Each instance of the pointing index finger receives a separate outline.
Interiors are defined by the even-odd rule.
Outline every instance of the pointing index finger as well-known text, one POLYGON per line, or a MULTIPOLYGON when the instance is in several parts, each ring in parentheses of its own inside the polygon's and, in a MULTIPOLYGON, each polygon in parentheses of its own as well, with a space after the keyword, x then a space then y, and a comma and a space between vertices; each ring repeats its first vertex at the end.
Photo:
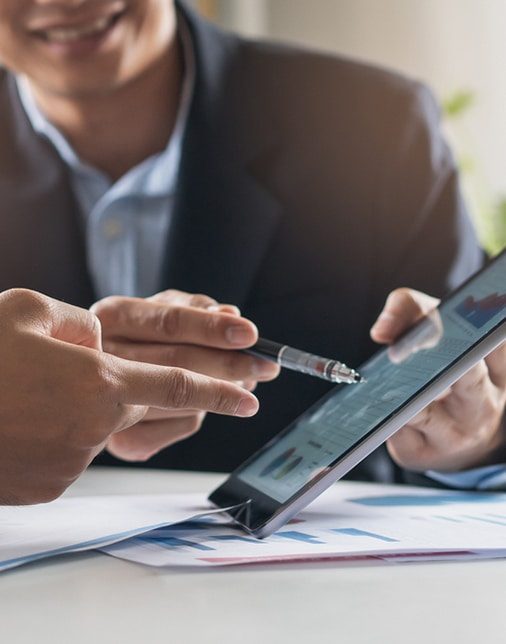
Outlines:
POLYGON ((164 367, 125 360, 111 357, 111 361, 118 387, 120 403, 130 405, 141 405, 165 409, 189 409, 241 417, 251 417, 258 411, 259 403, 254 395, 235 384, 191 372, 180 368, 164 367))

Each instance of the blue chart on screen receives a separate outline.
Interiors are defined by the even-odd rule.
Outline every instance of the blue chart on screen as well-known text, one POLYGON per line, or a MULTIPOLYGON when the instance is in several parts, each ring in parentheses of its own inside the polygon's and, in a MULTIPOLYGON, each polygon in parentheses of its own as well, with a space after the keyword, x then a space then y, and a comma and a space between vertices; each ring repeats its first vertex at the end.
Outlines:
MULTIPOLYGON (((436 396, 438 379, 449 371, 481 341, 503 323, 506 316, 506 253, 479 276, 473 279, 445 301, 438 310, 414 327, 395 345, 377 354, 359 369, 367 381, 356 387, 337 387, 305 414, 298 419, 267 448, 262 450, 237 472, 238 479, 279 503, 285 503, 313 482, 321 479, 330 469, 342 464, 348 466, 354 461, 353 449, 371 438, 420 393, 433 391, 436 396)), ((419 504, 430 504, 429 500, 420 500, 419 504)), ((408 504, 409 500, 403 499, 398 504, 408 504)))
POLYGON ((492 319, 506 307, 506 294, 493 293, 479 300, 470 295, 459 304, 455 310, 459 315, 476 328, 481 328, 492 319))

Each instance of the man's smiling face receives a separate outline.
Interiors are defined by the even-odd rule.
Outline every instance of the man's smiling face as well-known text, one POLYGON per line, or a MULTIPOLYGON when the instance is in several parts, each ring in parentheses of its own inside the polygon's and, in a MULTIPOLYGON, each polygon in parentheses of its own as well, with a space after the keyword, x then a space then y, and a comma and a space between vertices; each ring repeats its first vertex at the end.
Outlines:
POLYGON ((0 62, 15 72, 26 76, 42 90, 69 96, 83 97, 107 93, 133 80, 145 71, 165 53, 174 30, 175 10, 171 0, 0 0, 0 62))

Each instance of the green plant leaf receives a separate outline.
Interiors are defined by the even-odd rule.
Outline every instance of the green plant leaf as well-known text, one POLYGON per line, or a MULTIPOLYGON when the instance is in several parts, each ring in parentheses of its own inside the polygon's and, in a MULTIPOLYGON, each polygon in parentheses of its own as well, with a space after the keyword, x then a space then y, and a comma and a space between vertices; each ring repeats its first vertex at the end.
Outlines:
POLYGON ((442 105, 443 111, 447 118, 454 118, 459 117, 466 113, 475 102, 475 93, 469 90, 461 90, 456 92, 445 100, 443 101, 442 105))

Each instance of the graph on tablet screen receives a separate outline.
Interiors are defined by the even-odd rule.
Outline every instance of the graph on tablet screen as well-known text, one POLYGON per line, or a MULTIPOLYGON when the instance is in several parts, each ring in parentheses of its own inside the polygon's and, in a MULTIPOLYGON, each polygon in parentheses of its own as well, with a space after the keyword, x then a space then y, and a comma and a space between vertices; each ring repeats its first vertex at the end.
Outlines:
POLYGON ((505 273, 506 260, 506 255, 488 270, 486 279, 472 282, 446 301, 444 305, 406 335, 395 345, 380 353, 360 370, 367 380, 365 384, 340 387, 310 414, 303 417, 269 449, 261 453, 238 472, 238 478, 279 502, 285 502, 309 481, 350 449, 361 439, 405 404, 415 393, 428 384, 505 317, 506 305, 505 273))

